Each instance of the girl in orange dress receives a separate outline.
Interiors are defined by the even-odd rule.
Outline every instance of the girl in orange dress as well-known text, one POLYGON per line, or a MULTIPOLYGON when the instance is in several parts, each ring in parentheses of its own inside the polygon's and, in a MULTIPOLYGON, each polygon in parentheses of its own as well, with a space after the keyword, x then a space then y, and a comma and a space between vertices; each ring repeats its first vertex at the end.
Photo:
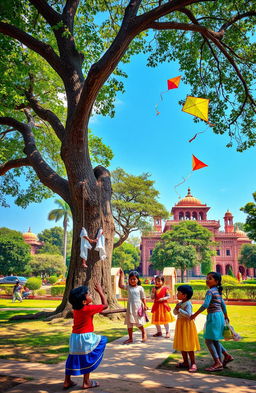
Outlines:
POLYGON ((177 319, 176 324, 174 337, 173 348, 178 351, 181 351, 184 362, 178 363, 176 367, 188 369, 188 371, 193 373, 197 371, 197 367, 195 361, 195 356, 194 352, 200 349, 199 341, 195 324, 190 318, 192 314, 192 305, 190 301, 193 294, 193 290, 191 286, 183 284, 185 285, 180 285, 177 289, 177 297, 179 302, 176 306, 173 311, 174 315, 177 315, 177 319), (189 357, 190 359, 190 366, 189 363, 189 357))
POLYGON ((164 285, 164 276, 156 276, 155 281, 155 287, 152 291, 151 298, 155 300, 152 309, 152 324, 156 324, 157 332, 152 336, 157 337, 162 336, 161 324, 164 324, 166 332, 166 338, 170 338, 169 327, 169 323, 175 320, 171 313, 171 309, 169 306, 167 301, 170 297, 169 289, 164 285))

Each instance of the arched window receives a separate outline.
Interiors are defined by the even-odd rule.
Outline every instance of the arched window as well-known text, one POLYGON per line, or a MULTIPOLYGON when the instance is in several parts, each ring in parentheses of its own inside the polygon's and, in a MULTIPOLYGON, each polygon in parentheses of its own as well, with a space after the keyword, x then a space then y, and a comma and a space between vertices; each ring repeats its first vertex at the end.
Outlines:
POLYGON ((149 265, 148 272, 149 276, 154 276, 156 274, 156 270, 155 270, 153 265, 151 265, 153 264, 149 265))
POLYGON ((229 264, 228 263, 225 267, 225 274, 228 275, 233 272, 232 266, 229 264))
POLYGON ((197 220, 197 213, 195 212, 192 213, 192 218, 193 220, 197 220))
POLYGON ((203 212, 199 212, 199 220, 203 220, 203 212))
POLYGON ((183 212, 179 212, 179 220, 184 220, 184 216, 183 212))
POLYGON ((190 220, 191 219, 190 214, 190 212, 186 212, 185 214, 186 220, 190 220))
POLYGON ((218 264, 216 266, 216 272, 220 274, 222 274, 222 266, 218 264))

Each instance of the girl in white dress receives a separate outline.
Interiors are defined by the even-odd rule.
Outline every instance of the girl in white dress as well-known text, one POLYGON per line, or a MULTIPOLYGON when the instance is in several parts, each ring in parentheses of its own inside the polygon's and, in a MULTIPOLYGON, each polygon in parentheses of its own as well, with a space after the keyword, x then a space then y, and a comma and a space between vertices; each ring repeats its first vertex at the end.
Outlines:
POLYGON ((137 327, 141 330, 142 334, 142 342, 146 342, 147 338, 146 332, 143 325, 146 323, 146 312, 147 308, 145 294, 140 282, 138 273, 135 271, 130 272, 128 281, 128 285, 124 285, 124 273, 122 269, 120 269, 119 284, 119 288, 128 290, 128 299, 127 310, 125 320, 125 324, 127 324, 128 334, 129 338, 123 344, 128 344, 133 342, 133 326, 137 327))

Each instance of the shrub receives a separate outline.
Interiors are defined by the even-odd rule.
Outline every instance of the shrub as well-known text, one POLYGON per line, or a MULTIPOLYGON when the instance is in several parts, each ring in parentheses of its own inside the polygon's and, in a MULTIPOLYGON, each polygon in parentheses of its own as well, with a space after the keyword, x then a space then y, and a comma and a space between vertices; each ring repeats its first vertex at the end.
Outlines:
POLYGON ((47 292, 46 289, 39 289, 36 291, 36 295, 41 296, 46 295, 47 292))
POLYGON ((246 284, 251 284, 256 285, 256 280, 254 279, 247 279, 249 280, 245 280, 241 283, 246 284))
POLYGON ((65 285, 54 285, 56 286, 52 286, 51 289, 51 295, 54 296, 63 296, 65 288, 65 285))
POLYGON ((38 277, 32 277, 27 280, 26 285, 29 289, 33 291, 33 292, 38 289, 41 288, 42 284, 42 279, 38 277))
POLYGON ((1 284, 0 287, 4 292, 7 295, 12 295, 13 291, 13 285, 11 284, 1 284))
POLYGON ((48 282, 52 285, 56 283, 58 281, 58 277, 55 275, 53 275, 48 278, 48 282))
POLYGON ((151 295, 152 288, 155 286, 152 284, 142 284, 142 286, 145 292, 146 297, 150 297, 151 295))

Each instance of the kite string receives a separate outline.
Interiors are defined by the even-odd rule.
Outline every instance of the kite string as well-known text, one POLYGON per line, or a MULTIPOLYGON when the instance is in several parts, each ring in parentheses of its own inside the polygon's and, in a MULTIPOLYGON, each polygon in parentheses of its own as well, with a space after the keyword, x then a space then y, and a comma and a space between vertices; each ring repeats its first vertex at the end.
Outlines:
POLYGON ((179 198, 181 198, 180 194, 177 192, 176 188, 182 184, 189 179, 193 172, 192 170, 186 178, 182 177, 183 181, 174 186, 175 191, 177 194, 179 198))

